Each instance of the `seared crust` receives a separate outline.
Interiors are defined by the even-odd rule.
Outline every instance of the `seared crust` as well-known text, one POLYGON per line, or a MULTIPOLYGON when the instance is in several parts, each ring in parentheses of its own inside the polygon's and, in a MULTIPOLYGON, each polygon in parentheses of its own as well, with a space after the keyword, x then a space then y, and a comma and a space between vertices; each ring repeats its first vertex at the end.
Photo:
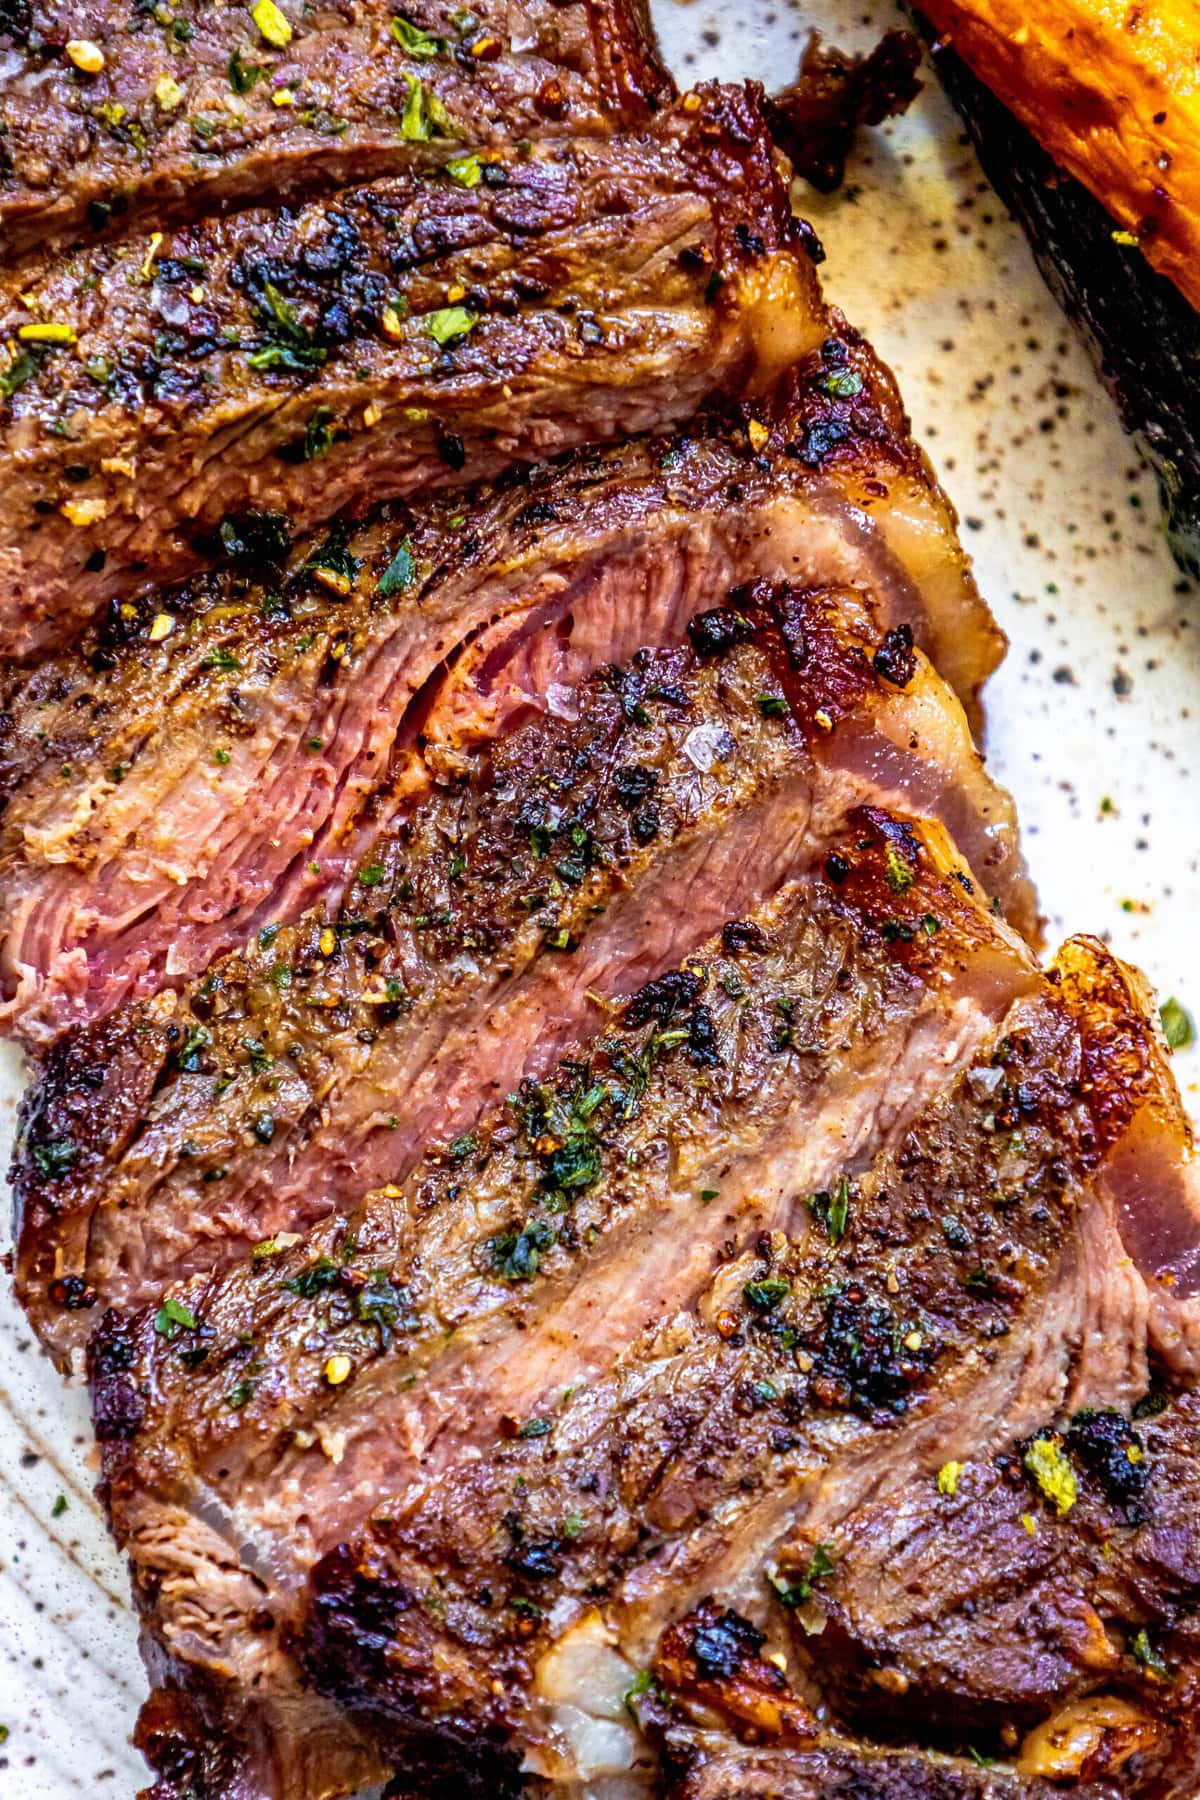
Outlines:
POLYGON ((618 0, 483 0, 468 14, 438 0, 420 0, 401 14, 411 30, 391 29, 397 9, 378 0, 308 9, 286 4, 264 29, 241 8, 181 0, 162 19, 123 0, 73 0, 66 6, 19 0, 6 10, 1 35, 17 64, 0 89, 6 154, 0 213, 6 256, 144 218, 154 225, 263 199, 286 200, 452 154, 457 144, 511 143, 522 137, 638 127, 673 90, 634 9, 618 0), (280 92, 293 94, 293 104, 276 104, 280 92))
POLYGON ((0 331, 16 348, 4 384, 9 446, 5 463, 2 652, 20 655, 68 642, 109 600, 192 573, 210 559, 224 519, 252 507, 285 515, 294 538, 348 506, 470 481, 572 447, 683 421, 714 392, 759 392, 826 334, 812 263, 798 242, 761 109, 747 90, 707 86, 640 134, 461 149, 442 166, 421 167, 296 208, 253 209, 54 258, 39 276, 15 270, 0 301, 0 331), (23 342, 45 319, 70 336, 66 344, 23 342))

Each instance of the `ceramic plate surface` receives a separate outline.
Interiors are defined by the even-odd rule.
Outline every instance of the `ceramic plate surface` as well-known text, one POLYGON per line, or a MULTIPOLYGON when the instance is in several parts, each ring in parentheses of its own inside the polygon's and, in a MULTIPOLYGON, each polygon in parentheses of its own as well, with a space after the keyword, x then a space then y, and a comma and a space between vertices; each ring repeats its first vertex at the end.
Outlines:
MULTIPOLYGON (((839 196, 801 198, 827 247, 826 289, 896 371, 916 428, 960 512, 981 587, 1013 641, 1007 664, 988 689, 988 746, 994 772, 1015 791, 1052 944, 1069 931, 1094 931, 1145 968, 1162 993, 1200 1010, 1195 923, 1200 911, 1200 596, 1179 577, 1161 541, 1154 489, 1063 317, 1040 282, 1023 239, 990 193, 932 76, 914 111, 861 147, 839 196)), ((0 1800, 132 1799, 146 1773, 127 1740, 144 1687, 122 1565, 108 1544, 90 1493, 95 1474, 83 1395, 64 1392, 5 1292, 0 1299, 0 1725, 0 1800)), ((842 43, 860 47, 896 18, 887 4, 822 0, 802 16, 780 0, 658 1, 655 12, 667 57, 680 79, 754 76, 777 88, 793 74, 809 18, 842 43)), ((0 1066, 0 1131, 6 1155, 21 1077, 15 1056, 0 1066)), ((1193 1115, 1200 1092, 1200 1051, 1188 1051, 1175 1064, 1193 1115)))

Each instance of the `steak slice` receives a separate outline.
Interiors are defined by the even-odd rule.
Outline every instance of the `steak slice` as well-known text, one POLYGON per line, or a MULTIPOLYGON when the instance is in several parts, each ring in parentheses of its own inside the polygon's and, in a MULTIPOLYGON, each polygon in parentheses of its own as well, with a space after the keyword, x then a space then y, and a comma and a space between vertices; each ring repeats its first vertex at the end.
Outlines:
POLYGON ((1086 1410, 989 1460, 967 1462, 938 1485, 927 1479, 851 1516, 829 1541, 833 1570, 819 1588, 821 1678, 842 1714, 910 1738, 972 1735, 981 1750, 1015 1761, 1017 1773, 1057 1781, 1112 1777, 1121 1791, 1189 1794, 1200 1771, 1190 1716, 1200 1676, 1200 1496, 1197 1492, 1200 1402, 1188 1394, 1171 1404, 1153 1395, 1130 1418, 1116 1409, 1086 1410))
POLYGON ((640 126, 673 88, 654 55, 642 7, 624 0, 482 0, 468 12, 436 0, 415 0, 403 10, 377 0, 304 8, 293 0, 254 9, 181 0, 160 15, 113 0, 14 0, 0 21, 6 68, 0 86, 6 160, 0 186, 0 229, 9 258, 38 243, 61 243, 120 224, 161 225, 227 207, 288 200, 453 154, 456 147, 503 144, 550 134, 609 133, 622 126, 640 126))
MULTIPOLYGON (((35 1042, 135 994, 196 973, 263 924, 293 919, 318 901, 336 909, 374 834, 403 803, 414 741, 452 658, 459 655, 461 734, 477 739, 498 727, 510 698, 551 696, 597 662, 626 659, 641 643, 678 641, 688 618, 748 579, 857 584, 873 599, 882 633, 881 679, 904 691, 912 670, 906 627, 968 702, 1000 654, 1001 640, 971 581, 948 511, 906 435, 893 387, 861 342, 831 337, 782 388, 750 441, 743 419, 710 420, 677 437, 646 439, 505 481, 467 499, 435 499, 415 514, 389 507, 370 522, 297 547, 286 568, 259 578, 233 567, 171 597, 120 609, 76 650, 11 677, 0 715, 0 784, 8 797, 0 835, 5 920, 0 971, 15 1022, 35 1042), (527 679, 500 680, 510 658, 537 659, 527 679)), ((1015 848, 1009 805, 986 786, 969 750, 962 759, 964 802, 950 824, 978 873, 1028 932, 1037 915, 1015 848)), ((239 546, 262 545, 270 521, 242 522, 239 546)))
MULTIPOLYGON (((879 1744, 854 1738, 820 1720, 793 1689, 775 1661, 762 1656, 766 1636, 738 1613, 707 1602, 665 1634, 650 1686, 637 1710, 662 1755, 664 1800, 1049 1800, 1062 1789, 1041 1779, 1021 1777, 1012 1767, 989 1767, 989 1760, 879 1744)), ((1111 1800, 1111 1786, 1090 1781, 1070 1788, 1077 1800, 1111 1800)))
MULTIPOLYGON (((863 812, 823 869, 789 882, 769 904, 731 922, 684 967, 643 987, 593 1042, 572 1052, 544 1084, 524 1083, 508 1107, 363 1207, 298 1244, 267 1243, 245 1268, 171 1288, 157 1310, 131 1320, 109 1313, 92 1348, 91 1371, 111 1519, 135 1566, 135 1587, 172 1678, 212 1707, 211 1683, 228 1684, 231 1734, 248 1745, 290 1724, 297 1675, 283 1646, 303 1615, 308 1569, 386 1495, 475 1467, 491 1480, 497 1437, 519 1449, 550 1438, 563 1389, 592 1393, 603 1408, 613 1360, 662 1314, 688 1310, 709 1284, 714 1262, 808 1216, 805 1190, 829 1186, 896 1137, 1037 976, 1019 946, 961 886, 940 837, 863 812), (247 1614, 265 1609, 277 1629, 247 1633, 247 1614), (259 1722, 237 1719, 240 1688, 259 1722)), ((259 1767, 243 1791, 272 1791, 259 1767)), ((481 1523, 492 1503, 480 1486, 481 1523)))
POLYGON ((573 446, 685 421, 712 392, 759 393, 829 331, 810 260, 799 244, 763 117, 746 90, 706 87, 662 117, 650 134, 546 142, 466 155, 294 209, 256 210, 97 247, 54 260, 39 281, 17 269, 0 304, 0 332, 16 346, 7 374, 8 454, 3 464, 4 604, 0 651, 19 656, 69 641, 111 598, 192 573, 219 548, 222 523, 248 506, 287 515, 293 535, 313 530, 366 492, 375 500, 478 479, 573 446), (21 340, 44 319, 69 332, 70 343, 40 349, 21 340))
POLYGON ((662 973, 721 923, 820 861, 853 806, 903 794, 910 777, 920 799, 954 787, 961 763, 925 762, 941 748, 903 692, 875 674, 848 596, 788 591, 742 596, 742 607, 698 616, 687 649, 638 653, 624 674, 609 667, 559 704, 572 718, 541 715, 479 752, 460 774, 429 753, 432 789, 399 828, 376 838, 333 922, 319 910, 291 926, 271 925, 178 997, 166 993, 65 1039, 27 1099, 15 1178, 21 1209, 18 1286, 46 1341, 61 1355, 87 1330, 87 1305, 145 1305, 173 1275, 222 1265, 277 1232, 303 1228, 377 1182, 401 1180, 432 1135, 447 1141, 470 1129, 481 1108, 584 1029, 604 997, 662 973))
POLYGON ((1145 1389, 1149 1308, 1142 1282, 1122 1253, 1108 1174, 1132 1120, 1109 1128, 1107 1097, 1123 1078, 1118 1058, 1084 1076, 1077 1022, 1050 982, 1018 1004, 988 1047, 976 1045, 959 1080, 902 1136, 753 1246, 728 1262, 694 1312, 671 1315, 669 1301, 608 1377, 565 1394, 553 1386, 523 1417, 539 1425, 437 1481, 384 1499, 365 1531, 327 1554, 314 1573, 308 1660, 321 1691, 374 1723, 439 1730, 463 1744, 509 1744, 524 1766, 560 1782, 596 1780, 641 1766, 642 1751, 624 1712, 624 1696, 672 1621, 709 1595, 784 1624, 818 1589, 823 1565, 813 1552, 854 1511, 923 1474, 929 1492, 945 1459, 991 1452, 1060 1411, 1088 1404, 1129 1406, 1145 1389))

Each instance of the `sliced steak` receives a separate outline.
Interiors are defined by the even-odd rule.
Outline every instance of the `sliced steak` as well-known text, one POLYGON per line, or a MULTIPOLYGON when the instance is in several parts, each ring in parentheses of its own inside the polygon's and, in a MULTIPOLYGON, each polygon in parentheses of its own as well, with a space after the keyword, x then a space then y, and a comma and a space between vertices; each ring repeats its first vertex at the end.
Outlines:
POLYGON ((258 210, 88 249, 51 263, 40 281, 15 270, 0 301, 0 333, 16 347, 0 386, 6 394, 0 652, 21 655, 69 641, 109 600, 192 573, 219 549, 222 522, 248 507, 287 515, 293 536, 312 530, 366 493, 375 501, 440 485, 461 485, 573 446, 683 422, 714 392, 759 393, 830 330, 810 260, 799 243, 762 115, 745 90, 707 87, 663 117, 651 134, 545 143, 465 155, 295 209, 258 210), (25 342, 48 319, 65 343, 25 342))
POLYGON ((26 1104, 16 1176, 22 1211, 18 1284, 47 1341, 63 1352, 89 1324, 73 1302, 79 1293, 123 1306, 146 1303, 173 1274, 221 1265, 279 1231, 303 1228, 378 1181, 401 1180, 432 1135, 447 1141, 470 1128, 481 1108, 581 1030, 605 995, 661 974, 721 923, 820 861, 853 806, 903 792, 908 772, 920 794, 953 784, 958 764, 939 772, 890 683, 880 680, 838 597, 785 590, 698 617, 687 649, 638 653, 625 673, 609 668, 560 705, 572 718, 536 717, 456 770, 430 755, 432 790, 401 827, 374 840, 339 914, 310 913, 293 926, 269 925, 180 996, 163 995, 71 1036, 50 1057, 26 1104), (123 1103, 114 1108, 107 1072, 120 1067, 123 1103), (853 713, 844 762, 837 721, 853 713))
POLYGON ((0 187, 0 230, 8 258, 34 245, 103 232, 114 222, 158 226, 226 207, 286 200, 453 154, 456 148, 510 143, 551 134, 598 133, 641 124, 673 90, 653 51, 638 0, 482 0, 468 12, 438 0, 416 0, 404 8, 369 0, 305 7, 292 0, 243 8, 190 0, 150 10, 122 0, 16 0, 0 17, 5 62, 0 87, 5 152, 0 187))
MULTIPOLYGON (((639 1716, 662 1755, 664 1800, 1050 1800, 1062 1790, 1040 1779, 1022 1777, 1010 1766, 994 1768, 987 1757, 952 1756, 916 1749, 890 1747, 850 1736, 821 1722, 789 1683, 775 1659, 763 1655, 765 1635, 738 1613, 707 1602, 666 1633, 655 1664, 654 1680, 636 1704, 639 1716)), ((1090 1782, 1071 1787, 1076 1800, 1110 1800, 1110 1785, 1090 1782)))
MULTIPOLYGON (((279 571, 256 577, 235 566, 172 597, 121 608, 77 650, 10 679, 0 718, 0 780, 7 795, 0 844, 6 927, 0 969, 14 1020, 34 1040, 206 967, 217 952, 322 900, 333 910, 376 831, 405 803, 414 740, 444 683, 447 660, 458 657, 458 735, 473 740, 496 728, 513 700, 549 700, 596 662, 626 659, 640 644, 679 641, 688 619, 746 579, 857 583, 874 601, 882 638, 873 653, 879 682, 903 697, 918 671, 906 634, 929 652, 968 704, 1000 653, 1001 639, 972 585, 949 513, 902 428, 893 389, 863 345, 836 336, 776 396, 769 440, 759 419, 710 421, 684 436, 641 440, 606 453, 588 452, 462 500, 436 499, 416 514, 389 508, 368 524, 302 544, 279 571)), ((965 753, 957 813, 946 818, 980 877, 1029 932, 1037 916, 1014 845, 1011 812, 965 753)), ((231 543, 243 557, 271 552, 277 520, 243 519, 231 543)), ((936 706, 921 724, 944 742, 961 730, 936 706)))
POLYGON ((1200 1476, 1200 1403, 1187 1395, 1172 1405, 1150 1396, 1129 1416, 1112 1408, 1080 1412, 993 1460, 973 1460, 911 1486, 889 1501, 856 1513, 831 1537, 827 1553, 834 1566, 815 1599, 824 1621, 819 1652, 822 1681, 844 1716, 911 1737, 973 1737, 982 1752, 1014 1760, 1018 1773, 1059 1781, 1111 1776, 1128 1792, 1187 1792, 1200 1771, 1192 1746, 1175 1755, 1168 1740, 1186 1721, 1200 1682, 1200 1476), (1166 1761, 1174 1772, 1167 1788, 1138 1779, 1166 1761))
POLYGON ((1123 1078, 1118 1062, 1083 1078, 1078 1025, 1050 983, 1019 1003, 989 1047, 902 1136, 739 1256, 737 1249, 693 1314, 671 1314, 669 1296, 610 1376, 564 1395, 550 1384, 520 1437, 426 1487, 401 1489, 378 1506, 366 1531, 330 1552, 315 1571, 309 1657, 320 1688, 353 1711, 473 1742, 503 1742, 550 1781, 588 1781, 637 1767, 642 1751, 623 1710, 624 1695, 671 1622, 710 1593, 779 1628, 818 1594, 824 1566, 814 1549, 857 1509, 923 1473, 928 1488, 947 1457, 986 1454, 1079 1403, 1129 1405, 1145 1389, 1149 1309, 1142 1283, 1123 1257, 1106 1172, 1130 1122, 1108 1134, 1105 1097, 1123 1078))
MULTIPOLYGON (((810 1191, 835 1189, 882 1144, 891 1144, 1037 975, 1017 945, 962 888, 940 839, 866 811, 853 820, 826 867, 788 883, 768 905, 731 921, 682 968, 648 983, 543 1083, 525 1082, 503 1110, 343 1220, 297 1244, 265 1243, 246 1268, 170 1289, 157 1309, 131 1321, 109 1313, 93 1346, 91 1369, 111 1520, 132 1559, 147 1622, 179 1683, 222 1677, 256 1693, 283 1730, 297 1675, 279 1645, 303 1615, 308 1570, 323 1552, 345 1568, 338 1541, 393 1492, 398 1513, 420 1512, 413 1489, 431 1487, 430 1520, 442 1517, 441 1487, 459 1467, 479 1509, 459 1558, 500 1556, 503 1582, 488 1629, 537 1614, 528 1583, 559 1575, 559 1555, 516 1518, 493 1539, 491 1506, 529 1461, 520 1453, 562 1431, 554 1416, 566 1389, 593 1398, 566 1418, 567 1433, 586 1431, 593 1403, 611 1426, 612 1382, 627 1406, 649 1373, 645 1334, 661 1349, 656 1319, 680 1315, 665 1331, 675 1351, 717 1260, 738 1255, 754 1267, 777 1229, 802 1235, 810 1191), (247 1613, 265 1608, 280 1630, 266 1637, 245 1631, 247 1613), (612 1363, 630 1345, 633 1365, 613 1378, 612 1363)), ((719 1292, 691 1330, 698 1369, 734 1335, 719 1292)), ((338 1632, 339 1575, 331 1568, 321 1590, 318 1634, 338 1632)), ((597 1534, 566 1529, 592 1567, 606 1529, 596 1514, 597 1534)), ((611 1442, 618 1463, 631 1456, 637 1403, 611 1442)), ((659 1423, 637 1454, 659 1459, 659 1423)), ((563 1477, 580 1452, 562 1445, 563 1477)), ((506 1645, 488 1678, 508 1666, 506 1645)))

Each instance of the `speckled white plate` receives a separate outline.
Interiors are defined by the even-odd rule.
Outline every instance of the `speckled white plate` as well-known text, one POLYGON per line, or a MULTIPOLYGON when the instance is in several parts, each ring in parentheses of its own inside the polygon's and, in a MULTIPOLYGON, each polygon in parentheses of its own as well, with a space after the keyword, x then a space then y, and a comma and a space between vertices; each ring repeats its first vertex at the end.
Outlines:
MULTIPOLYGON (((1200 964, 1194 927, 1200 908, 1200 596, 1181 581, 1161 542, 1154 491, 1081 351, 1037 276, 1022 237, 999 209, 932 78, 913 113, 863 146, 840 196, 804 201, 828 250, 827 289, 896 370, 916 425, 961 513, 981 585, 1013 641, 1008 663, 988 690, 989 747, 995 772, 1015 790, 1052 940, 1075 929, 1097 932, 1146 969, 1161 991, 1200 1009, 1200 964)), ((74 1794, 129 1800, 144 1778, 127 1738, 144 1687, 122 1572, 94 1509, 86 1411, 81 1393, 64 1393, 5 1292, 0 1299, 0 1725, 0 1800, 63 1800, 74 1794)), ((802 16, 782 0, 659 0, 655 10, 667 56, 681 78, 755 76, 776 87, 792 75, 808 18, 857 47, 895 18, 886 0, 822 0, 802 16)), ((14 1057, 1 1066, 0 1137, 9 1138, 20 1078, 14 1057)), ((1176 1067, 1194 1113, 1200 1093, 1200 1052, 1180 1055, 1176 1067)))

